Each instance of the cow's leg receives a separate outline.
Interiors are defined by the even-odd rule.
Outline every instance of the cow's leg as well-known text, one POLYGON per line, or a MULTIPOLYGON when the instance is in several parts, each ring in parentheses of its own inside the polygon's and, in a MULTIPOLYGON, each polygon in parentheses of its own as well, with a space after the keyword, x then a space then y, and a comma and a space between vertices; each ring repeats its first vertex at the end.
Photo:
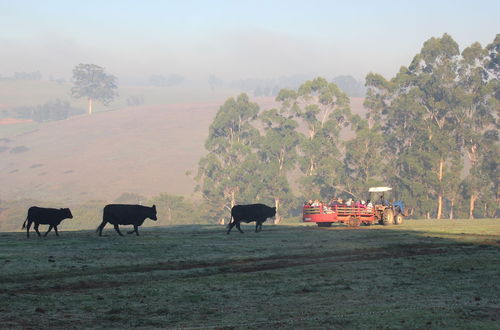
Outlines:
POLYGON ((123 236, 123 235, 120 230, 118 224, 114 224, 114 228, 119 235, 122 236, 123 236))
POLYGON ((261 221, 257 221, 256 226, 256 232, 260 232, 262 229, 262 223, 261 221))
POLYGON ((133 230, 126 233, 131 234, 135 232, 137 236, 139 236, 138 229, 138 225, 134 225, 134 230, 133 230))
POLYGON ((240 225, 241 223, 242 222, 237 222, 236 225, 237 230, 238 229, 240 233, 244 233, 241 229, 240 225))
POLYGON ((229 234, 232 229, 235 225, 235 222, 230 223, 228 225, 228 229, 227 234, 229 234))
POLYGON ((26 229, 27 231, 27 238, 29 238, 29 231, 32 224, 32 220, 29 219, 27 223, 26 229))
POLYGON ((39 223, 35 222, 34 228, 39 237, 41 237, 41 235, 38 229, 39 225, 39 223))
POLYGON ((56 236, 59 236, 57 226, 54 226, 54 230, 56 234, 56 236))
POLYGON ((45 238, 52 229, 54 227, 51 225, 49 225, 49 229, 47 231, 44 235, 45 238))
POLYGON ((102 236, 102 231, 107 222, 108 221, 103 220, 101 224, 98 227, 96 231, 98 232, 99 236, 102 236))

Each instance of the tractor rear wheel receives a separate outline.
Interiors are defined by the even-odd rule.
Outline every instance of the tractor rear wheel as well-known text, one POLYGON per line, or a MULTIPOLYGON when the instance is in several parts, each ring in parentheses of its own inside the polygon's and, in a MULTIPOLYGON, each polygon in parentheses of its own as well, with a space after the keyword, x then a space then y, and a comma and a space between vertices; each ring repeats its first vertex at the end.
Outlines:
POLYGON ((383 225, 390 225, 394 224, 394 211, 391 209, 388 208, 383 211, 383 225))
POLYGON ((403 215, 400 213, 398 213, 395 215, 394 222, 397 225, 399 225, 403 223, 403 215))

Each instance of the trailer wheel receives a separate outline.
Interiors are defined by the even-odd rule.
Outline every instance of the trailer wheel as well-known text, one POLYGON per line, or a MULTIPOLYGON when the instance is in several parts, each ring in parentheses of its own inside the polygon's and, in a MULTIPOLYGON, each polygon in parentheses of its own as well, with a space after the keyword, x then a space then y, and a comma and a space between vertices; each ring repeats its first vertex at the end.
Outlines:
POLYGON ((389 208, 385 209, 384 208, 383 215, 383 225, 392 225, 394 222, 394 213, 392 209, 387 209, 389 208))
POLYGON ((331 227, 332 223, 333 222, 317 222, 318 227, 331 227))
POLYGON ((347 222, 347 225, 350 227, 359 227, 361 224, 361 220, 354 217, 350 217, 347 222))
POLYGON ((397 225, 399 225, 403 223, 403 215, 400 213, 398 213, 395 215, 394 222, 397 225))

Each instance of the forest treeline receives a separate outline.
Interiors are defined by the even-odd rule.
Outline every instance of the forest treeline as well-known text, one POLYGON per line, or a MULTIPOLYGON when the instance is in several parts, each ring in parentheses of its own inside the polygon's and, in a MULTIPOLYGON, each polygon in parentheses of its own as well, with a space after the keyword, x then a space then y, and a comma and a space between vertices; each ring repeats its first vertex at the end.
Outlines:
POLYGON ((498 207, 498 162, 500 155, 498 139, 500 43, 500 33, 484 49, 477 41, 460 52, 459 45, 446 33, 440 38, 429 38, 408 66, 403 66, 393 78, 387 79, 376 73, 367 74, 366 80, 365 117, 354 114, 350 111, 349 97, 334 83, 320 77, 306 82, 296 89, 281 89, 276 99, 280 106, 272 109, 262 109, 245 94, 227 100, 220 108, 210 127, 205 146, 208 154, 200 160, 196 179, 198 183, 197 189, 202 195, 211 216, 227 219, 228 211, 233 205, 260 201, 278 207, 278 218, 297 213, 303 200, 312 198, 329 199, 335 196, 359 199, 365 198, 369 186, 388 185, 394 188, 394 198, 401 199, 414 208, 414 216, 430 218, 481 217, 494 217, 498 207), (349 139, 341 139, 342 129, 350 129, 355 135, 349 139), (295 181, 299 189, 291 189, 295 181))
POLYGON ((33 106, 24 106, 0 109, 0 118, 9 118, 30 119, 37 122, 43 122, 59 120, 64 120, 72 116, 80 115, 85 113, 84 109, 72 107, 69 102, 58 99, 55 99, 39 105, 33 106))

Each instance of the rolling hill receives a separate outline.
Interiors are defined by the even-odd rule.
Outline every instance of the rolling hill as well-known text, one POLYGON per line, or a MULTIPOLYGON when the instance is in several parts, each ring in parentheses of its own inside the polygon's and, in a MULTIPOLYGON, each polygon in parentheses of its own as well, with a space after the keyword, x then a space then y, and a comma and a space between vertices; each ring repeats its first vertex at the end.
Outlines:
MULTIPOLYGON (((0 199, 7 200, 26 198, 47 201, 79 202, 98 199, 111 202, 124 192, 136 193, 148 197, 163 192, 177 195, 192 196, 195 185, 194 177, 199 159, 205 154, 204 143, 208 133, 208 128, 224 99, 215 101, 158 105, 146 105, 99 113, 91 116, 81 116, 40 125, 35 131, 0 140, 0 191, 0 199), (193 172, 191 176, 186 175, 187 170, 193 172)), ((250 98, 260 104, 263 109, 269 108, 275 105, 272 97, 250 98)), ((357 113, 363 112, 362 99, 352 98, 352 110, 357 113)))

